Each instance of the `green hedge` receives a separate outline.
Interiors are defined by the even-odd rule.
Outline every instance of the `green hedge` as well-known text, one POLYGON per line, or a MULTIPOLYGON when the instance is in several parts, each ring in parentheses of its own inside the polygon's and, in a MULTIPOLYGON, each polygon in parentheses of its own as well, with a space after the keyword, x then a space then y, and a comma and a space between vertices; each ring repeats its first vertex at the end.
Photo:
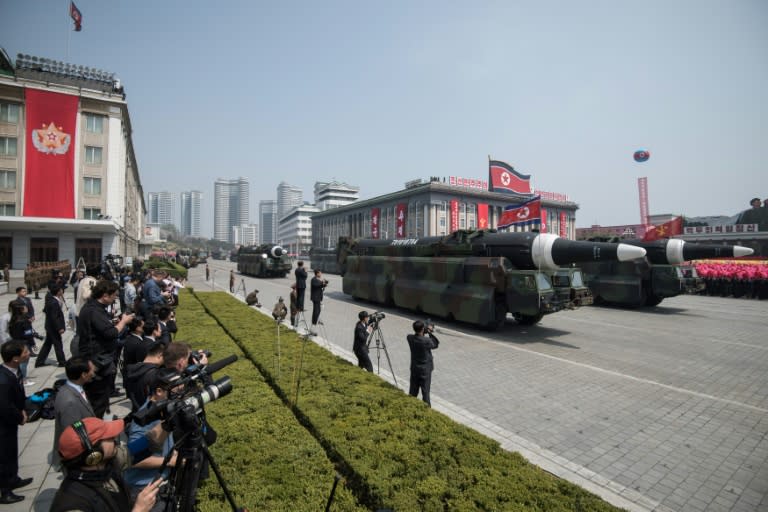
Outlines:
MULTIPOLYGON (((323 509, 330 493, 336 471, 320 444, 297 421, 251 363, 215 321, 207 315, 198 301, 189 293, 182 291, 177 315, 179 330, 175 340, 188 342, 195 348, 207 348, 213 352, 212 360, 218 360, 235 353, 240 359, 214 375, 216 379, 226 375, 232 377, 233 391, 206 406, 208 421, 218 433, 218 440, 210 449, 238 506, 254 510, 287 511, 315 511, 323 509)), ((209 512, 228 510, 223 491, 211 471, 210 477, 198 491, 199 510, 209 512)), ((366 510, 357 504, 354 496, 343 486, 339 485, 335 494, 333 510, 346 511, 366 510)))
POLYGON ((505 451, 495 442, 433 410, 372 374, 361 370, 312 343, 303 341, 291 330, 281 329, 280 371, 278 375, 275 323, 226 293, 196 293, 208 313, 215 318, 259 370, 266 381, 293 411, 296 417, 322 445, 341 472, 360 503, 371 509, 388 508, 401 511, 485 510, 596 511, 617 509, 598 497, 529 463, 518 454, 505 451))
POLYGON ((187 278, 188 270, 183 266, 171 261, 167 261, 156 258, 151 258, 144 263, 143 270, 154 269, 159 269, 167 271, 172 276, 177 279, 181 277, 185 279, 187 278))

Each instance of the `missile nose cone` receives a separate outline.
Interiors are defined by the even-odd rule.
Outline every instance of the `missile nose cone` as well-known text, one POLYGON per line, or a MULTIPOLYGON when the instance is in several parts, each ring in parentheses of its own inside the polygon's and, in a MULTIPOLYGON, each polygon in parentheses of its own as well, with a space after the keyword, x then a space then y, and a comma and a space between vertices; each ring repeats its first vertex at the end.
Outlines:
POLYGON ((733 246, 733 253, 734 257, 740 257, 752 255, 754 252, 754 250, 750 248, 742 246, 733 246))
POLYGON ((644 248, 631 245, 627 244, 619 243, 617 249, 617 259, 620 261, 628 261, 640 258, 646 256, 646 251, 644 248))

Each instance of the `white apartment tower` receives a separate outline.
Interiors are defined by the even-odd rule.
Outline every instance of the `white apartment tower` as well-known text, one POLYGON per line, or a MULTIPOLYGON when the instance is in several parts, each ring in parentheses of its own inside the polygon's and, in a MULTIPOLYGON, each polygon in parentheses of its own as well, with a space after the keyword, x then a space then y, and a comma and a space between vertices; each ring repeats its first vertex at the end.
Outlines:
POLYGON ((215 180, 214 199, 214 239, 227 242, 232 242, 232 227, 249 223, 249 183, 247 178, 241 177, 236 179, 219 179, 215 180))
POLYGON ((148 224, 167 225, 176 225, 175 221, 176 205, 176 198, 174 194, 166 191, 160 192, 148 192, 148 224))
POLYGON ((277 202, 274 200, 262 200, 259 204, 259 221, 258 223, 260 227, 259 234, 259 244, 272 243, 276 243, 277 239, 277 202))
POLYGON ((277 222, 280 223, 281 219, 293 209, 303 204, 303 193, 300 188, 289 184, 285 182, 281 182, 277 188, 277 222))
POLYGON ((185 236, 194 237, 201 237, 201 209, 202 193, 198 191, 181 192, 181 234, 185 236))

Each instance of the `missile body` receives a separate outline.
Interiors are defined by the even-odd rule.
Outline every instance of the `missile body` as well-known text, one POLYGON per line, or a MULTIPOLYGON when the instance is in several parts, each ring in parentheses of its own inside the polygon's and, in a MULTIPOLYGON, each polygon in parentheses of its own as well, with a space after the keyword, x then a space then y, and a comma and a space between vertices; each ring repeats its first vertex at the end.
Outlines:
POLYGON ((348 240, 339 240, 340 258, 345 250, 357 255, 380 256, 490 256, 504 256, 519 270, 555 270, 561 266, 577 263, 599 261, 628 261, 645 256, 646 250, 642 247, 632 245, 600 242, 572 241, 553 234, 542 234, 534 232, 502 233, 481 230, 472 232, 458 231, 444 237, 428 237, 412 239, 380 240, 366 239, 348 240))
POLYGON ((754 250, 748 247, 711 244, 690 243, 680 239, 669 239, 646 242, 638 239, 624 240, 621 243, 643 248, 647 251, 646 257, 651 264, 679 264, 690 260, 720 258, 741 257, 753 254, 754 250))

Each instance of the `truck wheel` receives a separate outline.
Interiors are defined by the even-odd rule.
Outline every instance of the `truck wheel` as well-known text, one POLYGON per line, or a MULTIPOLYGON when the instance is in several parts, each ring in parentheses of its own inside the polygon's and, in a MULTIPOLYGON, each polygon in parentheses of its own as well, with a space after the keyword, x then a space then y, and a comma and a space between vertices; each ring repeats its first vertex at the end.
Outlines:
POLYGON ((645 306, 650 307, 654 307, 661 303, 663 299, 662 297, 659 297, 651 293, 647 293, 645 301, 645 306))
POLYGON ((513 313, 515 320, 522 325, 533 325, 539 322, 542 318, 544 314, 530 315, 525 315, 517 313, 513 313))

